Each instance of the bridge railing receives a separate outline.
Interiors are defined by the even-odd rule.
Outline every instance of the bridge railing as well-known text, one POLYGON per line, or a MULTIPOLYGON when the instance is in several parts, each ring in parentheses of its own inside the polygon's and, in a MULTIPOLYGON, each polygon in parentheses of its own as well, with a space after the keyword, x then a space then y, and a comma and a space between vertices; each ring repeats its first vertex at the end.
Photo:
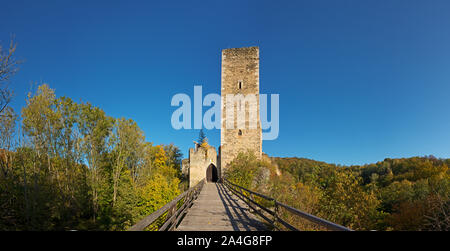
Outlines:
POLYGON ((237 196, 247 204, 251 209, 265 220, 275 228, 282 230, 278 225, 279 224, 283 225, 287 229, 295 231, 299 231, 299 229, 293 226, 289 223, 284 220, 280 217, 280 209, 283 209, 310 222, 326 228, 330 230, 339 231, 353 231, 350 229, 345 227, 310 214, 297 209, 280 202, 279 202, 273 198, 267 196, 247 189, 231 182, 226 179, 223 179, 223 183, 237 196), (274 208, 274 210, 270 209, 266 206, 264 206, 257 202, 255 196, 263 199, 269 202, 271 208, 274 208), (267 214, 263 214, 264 210, 267 214), (258 210, 257 207, 263 210, 258 210))
POLYGON ((195 186, 189 189, 181 194, 158 210, 143 219, 136 224, 129 228, 128 231, 142 231, 148 229, 156 230, 161 231, 170 231, 175 229, 194 202, 197 198, 205 182, 205 179, 203 179, 195 186))

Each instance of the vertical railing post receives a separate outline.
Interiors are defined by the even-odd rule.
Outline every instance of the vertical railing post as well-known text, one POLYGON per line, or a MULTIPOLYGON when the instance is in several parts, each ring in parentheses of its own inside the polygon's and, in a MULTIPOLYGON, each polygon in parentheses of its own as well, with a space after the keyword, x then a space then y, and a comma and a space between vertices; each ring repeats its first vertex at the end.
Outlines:
POLYGON ((275 229, 279 228, 277 226, 279 211, 279 208, 277 203, 275 199, 273 199, 274 207, 274 218, 273 225, 275 229))
MULTIPOLYGON (((253 194, 250 193, 249 196, 251 200, 256 201, 253 195, 253 194)), ((257 208, 256 206, 254 209, 256 213, 258 209, 257 208)), ((251 210, 250 212, 252 212, 251 210)))
MULTIPOLYGON (((169 210, 168 217, 168 219, 173 216, 176 212, 177 203, 174 203, 169 210)), ((169 228, 172 227, 174 220, 175 219, 177 218, 175 217, 173 217, 173 218, 170 223, 167 229, 171 229, 169 228)))
POLYGON ((188 204, 187 205, 189 206, 194 197, 195 191, 196 190, 194 190, 190 192, 188 196, 187 201, 188 204))

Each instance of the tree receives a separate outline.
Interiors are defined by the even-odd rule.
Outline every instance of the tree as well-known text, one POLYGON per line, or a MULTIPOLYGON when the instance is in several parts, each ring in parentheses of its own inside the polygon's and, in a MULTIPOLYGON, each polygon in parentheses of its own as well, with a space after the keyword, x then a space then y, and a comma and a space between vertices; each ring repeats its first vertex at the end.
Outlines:
POLYGON ((17 220, 21 218, 20 215, 21 210, 17 208, 12 198, 17 198, 18 187, 15 181, 17 177, 17 173, 14 167, 14 155, 13 151, 15 146, 14 137, 17 117, 12 108, 8 107, 3 112, 4 116, 0 116, 0 190, 0 230, 7 226, 15 224, 17 220))
POLYGON ((342 169, 344 170, 334 169, 331 174, 324 177, 321 183, 323 191, 323 194, 320 201, 320 215, 331 221, 351 228, 357 230, 368 230, 375 229, 378 218, 382 216, 377 211, 380 202, 373 191, 365 191, 361 185, 362 183, 362 179, 349 170, 342 169))
POLYGON ((31 138, 33 146, 37 151, 38 157, 48 154, 50 159, 50 153, 53 148, 53 145, 55 138, 54 136, 58 127, 54 125, 59 122, 56 113, 54 112, 55 108, 56 98, 54 92, 48 85, 45 84, 38 87, 38 89, 35 95, 29 93, 26 107, 22 109, 23 127, 24 132, 31 138))
POLYGON ((11 78, 18 70, 18 65, 21 63, 15 59, 14 56, 16 49, 17 45, 12 38, 8 49, 4 50, 0 44, 0 115, 2 113, 11 100, 13 93, 9 88, 7 84, 11 79, 11 78))
POLYGON ((156 150, 154 160, 154 164, 156 168, 161 168, 166 166, 167 160, 167 156, 165 151, 164 150, 163 146, 159 145, 157 147, 156 145, 156 150))
POLYGON ((12 108, 8 107, 4 111, 3 116, 0 116, 0 165, 2 173, 6 177, 11 170, 12 158, 12 151, 15 145, 14 139, 16 120, 17 120, 17 116, 12 108))
POLYGON ((168 157, 167 162, 167 166, 169 166, 174 168, 177 170, 181 170, 181 162, 183 155, 180 149, 172 143, 168 145, 163 146, 164 150, 168 157))
POLYGON ((111 142, 114 146, 113 150, 112 169, 113 191, 113 202, 112 206, 114 207, 117 197, 120 181, 121 183, 123 175, 128 175, 135 181, 137 177, 138 169, 142 164, 144 149, 144 144, 145 138, 143 133, 134 121, 121 118, 116 121, 114 131, 111 142))
POLYGON ((179 180, 175 178, 167 176, 157 171, 153 177, 153 178, 148 181, 138 192, 139 199, 136 208, 135 208, 138 219, 142 218, 152 213, 163 206, 177 196, 180 192, 178 188, 179 180))
POLYGON ((101 183, 103 182, 101 174, 101 168, 105 161, 105 155, 107 152, 107 141, 112 129, 114 121, 113 119, 105 114, 103 110, 102 110, 88 103, 84 104, 81 104, 78 124, 81 135, 81 146, 84 158, 87 162, 90 170, 90 183, 93 209, 94 213, 93 217, 94 221, 99 210, 99 203, 101 183))
POLYGON ((205 142, 206 138, 206 136, 202 128, 199 133, 198 144, 201 145, 205 142))

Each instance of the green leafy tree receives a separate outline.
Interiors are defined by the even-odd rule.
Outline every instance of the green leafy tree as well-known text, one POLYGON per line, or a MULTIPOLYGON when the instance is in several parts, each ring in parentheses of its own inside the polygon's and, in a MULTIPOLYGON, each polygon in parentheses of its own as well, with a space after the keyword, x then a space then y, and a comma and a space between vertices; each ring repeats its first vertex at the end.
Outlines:
POLYGON ((91 104, 87 103, 80 105, 80 114, 78 123, 81 135, 81 147, 83 154, 83 156, 87 163, 89 168, 92 203, 94 213, 93 218, 95 221, 99 208, 100 190, 105 181, 102 179, 101 172, 102 166, 105 162, 105 154, 107 150, 107 142, 112 130, 114 120, 105 114, 101 109, 94 107, 91 104))
POLYGON ((178 170, 181 170, 181 162, 183 155, 179 147, 176 146, 172 143, 168 145, 166 145, 163 147, 168 157, 167 165, 172 167, 178 170))

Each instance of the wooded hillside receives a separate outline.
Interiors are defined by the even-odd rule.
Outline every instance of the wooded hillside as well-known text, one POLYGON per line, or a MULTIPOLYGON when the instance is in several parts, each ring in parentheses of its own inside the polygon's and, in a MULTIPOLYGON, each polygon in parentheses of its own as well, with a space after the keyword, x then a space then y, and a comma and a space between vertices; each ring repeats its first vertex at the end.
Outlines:
MULTIPOLYGON (((377 163, 360 166, 341 166, 303 158, 272 158, 270 162, 258 161, 255 157, 248 154, 241 154, 232 164, 226 175, 231 180, 241 185, 261 192, 299 209, 356 230, 450 230, 450 178, 449 171, 450 159, 438 159, 432 156, 392 159, 386 159, 377 163)), ((285 213, 289 221, 301 229, 316 229, 311 224, 285 213)))

